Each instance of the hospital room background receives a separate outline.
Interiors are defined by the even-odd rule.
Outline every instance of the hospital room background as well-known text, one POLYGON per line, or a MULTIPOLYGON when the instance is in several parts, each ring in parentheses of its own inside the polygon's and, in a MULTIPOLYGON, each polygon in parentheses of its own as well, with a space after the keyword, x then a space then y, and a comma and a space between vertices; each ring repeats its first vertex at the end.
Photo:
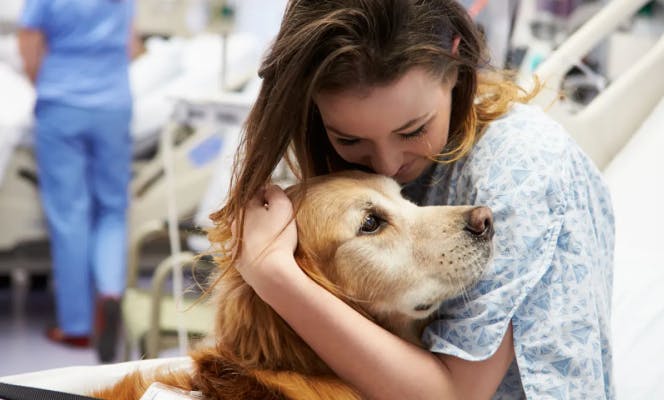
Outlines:
MULTIPOLYGON (((208 247, 200 228, 208 225, 207 215, 223 202, 233 155, 242 123, 261 84, 256 72, 262 55, 278 29, 286 0, 136 0, 135 28, 141 51, 129 66, 134 105, 131 131, 133 146, 127 290, 122 309, 122 333, 118 343, 117 362, 183 357, 188 345, 206 332, 206 306, 193 301, 201 293, 194 288, 209 267, 193 257, 208 247)), ((612 314, 615 381, 618 399, 664 399, 664 253, 662 246, 664 171, 664 0, 463 0, 487 38, 493 66, 515 70, 515 80, 530 86, 535 72, 546 85, 535 101, 566 127, 602 171, 611 190, 616 216, 616 243, 612 314)), ((48 239, 37 187, 39 177, 32 148, 34 91, 23 71, 16 38, 18 19, 24 0, 1 0, 0 5, 0 377, 24 376, 35 371, 68 371, 86 375, 98 361, 92 349, 71 349, 49 343, 42 331, 54 317, 48 239)), ((283 162, 274 173, 274 180, 285 186, 294 179, 283 162)), ((14 381, 57 388, 54 381, 35 375, 31 379, 14 381)), ((66 390, 66 380, 59 379, 60 389, 66 390)))

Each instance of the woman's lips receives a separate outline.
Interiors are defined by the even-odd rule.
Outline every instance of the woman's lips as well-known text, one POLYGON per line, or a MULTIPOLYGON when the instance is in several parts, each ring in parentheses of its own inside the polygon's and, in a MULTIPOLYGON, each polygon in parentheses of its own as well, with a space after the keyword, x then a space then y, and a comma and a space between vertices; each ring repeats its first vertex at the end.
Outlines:
POLYGON ((394 178, 398 181, 400 181, 400 177, 401 178, 407 175, 410 171, 410 170, 413 163, 412 161, 408 163, 401 166, 400 168, 394 176, 394 178))

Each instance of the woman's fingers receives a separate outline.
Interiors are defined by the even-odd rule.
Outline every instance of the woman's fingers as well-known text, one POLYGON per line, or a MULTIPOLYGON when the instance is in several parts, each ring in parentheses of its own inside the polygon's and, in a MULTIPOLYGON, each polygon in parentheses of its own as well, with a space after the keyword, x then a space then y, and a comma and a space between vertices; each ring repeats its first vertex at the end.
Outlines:
POLYGON ((278 185, 271 185, 265 188, 264 194, 264 201, 263 206, 267 211, 271 211, 285 218, 292 219, 292 203, 284 191, 278 185))
POLYGON ((266 192, 265 188, 263 188, 259 190, 251 197, 246 207, 247 209, 252 208, 263 207, 266 201, 265 196, 265 192, 266 192))
MULTIPOLYGON (((264 281, 268 277, 277 269, 283 266, 280 260, 293 256, 297 242, 297 232, 293 218, 293 207, 286 193, 279 187, 275 185, 270 185, 255 194, 250 200, 245 208, 241 247, 237 266, 243 277, 251 286, 264 281)), ((237 233, 237 225, 232 229, 237 233)))
POLYGON ((271 185, 255 194, 250 200, 245 209, 243 231, 242 252, 252 252, 256 249, 263 249, 275 243, 277 248, 284 245, 279 239, 285 231, 290 231, 285 235, 290 238, 286 239, 287 247, 291 247, 292 237, 297 235, 292 232, 293 208, 289 198, 281 188, 276 185, 271 185))
POLYGON ((287 195, 278 185, 270 184, 255 193, 251 198, 246 207, 247 211, 261 208, 264 211, 268 211, 272 208, 277 207, 276 210, 282 213, 290 214, 288 210, 292 210, 292 205, 287 195))

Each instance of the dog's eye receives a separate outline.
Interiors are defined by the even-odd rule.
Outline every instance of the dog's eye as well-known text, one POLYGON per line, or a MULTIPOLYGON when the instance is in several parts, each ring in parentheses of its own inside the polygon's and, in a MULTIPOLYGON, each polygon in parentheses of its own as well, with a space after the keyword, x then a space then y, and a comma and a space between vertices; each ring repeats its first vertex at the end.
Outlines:
POLYGON ((381 220, 373 214, 368 214, 364 219, 362 224, 360 228, 360 233, 364 233, 364 234, 377 232, 381 225, 381 220))

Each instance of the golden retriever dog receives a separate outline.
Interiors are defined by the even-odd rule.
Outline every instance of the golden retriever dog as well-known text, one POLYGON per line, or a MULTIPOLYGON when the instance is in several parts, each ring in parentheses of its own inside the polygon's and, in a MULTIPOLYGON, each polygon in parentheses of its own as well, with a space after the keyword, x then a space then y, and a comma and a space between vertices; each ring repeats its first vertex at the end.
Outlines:
MULTIPOLYGON (((313 279, 361 313, 394 334, 420 346, 420 332, 444 300, 462 294, 467 287, 477 281, 491 257, 493 232, 491 212, 487 207, 459 206, 440 206, 420 207, 401 197, 399 184, 388 178, 360 172, 346 172, 311 179, 305 187, 293 186, 286 192, 292 197, 306 191, 296 215, 299 242, 295 255, 298 265, 313 279)), ((220 272, 213 287, 216 310, 215 329, 208 341, 191 352, 194 368, 190 371, 143 371, 128 375, 113 387, 91 395, 105 399, 139 399, 150 384, 157 381, 189 391, 201 392, 204 399, 360 399, 360 394, 337 377, 306 343, 265 303, 251 289, 232 265, 219 265, 220 272)))

